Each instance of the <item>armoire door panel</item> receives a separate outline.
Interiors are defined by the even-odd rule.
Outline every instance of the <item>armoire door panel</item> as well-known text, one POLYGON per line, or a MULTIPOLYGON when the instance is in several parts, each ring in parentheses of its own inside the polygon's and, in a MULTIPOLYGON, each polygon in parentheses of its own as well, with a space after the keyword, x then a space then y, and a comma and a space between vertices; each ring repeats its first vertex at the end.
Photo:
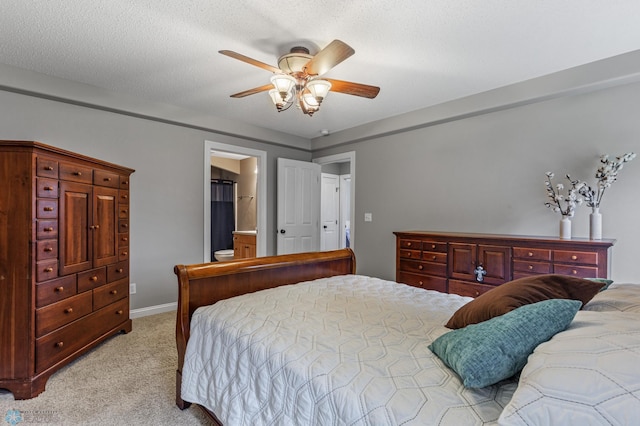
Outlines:
POLYGON ((101 187, 94 187, 93 200, 94 207, 92 228, 94 245, 94 266, 101 266, 117 262, 118 258, 118 190, 113 188, 101 187))
POLYGON ((60 212, 59 247, 60 260, 59 267, 61 276, 89 269, 92 267, 92 235, 89 231, 90 222, 92 218, 92 185, 62 181, 60 181, 60 212))

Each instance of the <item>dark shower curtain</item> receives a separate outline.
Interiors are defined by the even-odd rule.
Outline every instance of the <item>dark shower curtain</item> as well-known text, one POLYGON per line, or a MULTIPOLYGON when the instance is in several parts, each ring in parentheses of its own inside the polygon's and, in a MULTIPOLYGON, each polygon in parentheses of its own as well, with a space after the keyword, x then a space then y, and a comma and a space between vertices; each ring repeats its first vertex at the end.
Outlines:
POLYGON ((214 252, 220 250, 233 248, 233 232, 235 227, 234 212, 234 182, 229 180, 211 179, 211 261, 215 261, 214 252))

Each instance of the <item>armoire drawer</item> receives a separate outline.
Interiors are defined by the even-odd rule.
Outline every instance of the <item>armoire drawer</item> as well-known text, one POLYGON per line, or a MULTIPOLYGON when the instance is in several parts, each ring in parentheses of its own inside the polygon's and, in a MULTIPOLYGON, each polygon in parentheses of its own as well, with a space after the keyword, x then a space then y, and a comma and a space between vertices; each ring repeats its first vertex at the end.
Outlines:
POLYGON ((98 288, 93 291, 93 306, 94 310, 97 310, 126 297, 129 289, 129 282, 128 278, 123 279, 98 288))
POLYGON ((449 280, 449 293, 459 294, 458 295, 471 297, 475 298, 488 291, 496 287, 497 286, 462 281, 456 280, 449 280))
POLYGON ((36 358, 35 372, 41 372, 66 358, 107 332, 127 320, 129 313, 129 299, 124 299, 71 323, 43 337, 36 340, 35 354, 36 358))
POLYGON ((92 312, 92 300, 91 293, 85 292, 60 301, 36 310, 36 337, 40 337, 62 326, 71 322, 92 312))
POLYGON ((76 280, 76 275, 72 274, 64 277, 40 283, 36 285, 36 307, 39 308, 59 301, 75 295, 77 291, 76 280))
POLYGON ((416 287, 443 292, 447 292, 447 279, 442 277, 437 277, 428 275, 424 275, 416 274, 405 272, 400 272, 399 275, 398 281, 402 283, 408 284, 416 287))

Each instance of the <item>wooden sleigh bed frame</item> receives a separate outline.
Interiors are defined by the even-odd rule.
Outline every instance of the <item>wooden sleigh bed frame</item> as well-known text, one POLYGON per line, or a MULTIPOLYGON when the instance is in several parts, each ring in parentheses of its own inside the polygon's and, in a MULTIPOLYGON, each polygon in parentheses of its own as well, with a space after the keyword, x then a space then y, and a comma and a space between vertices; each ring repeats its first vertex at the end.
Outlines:
MULTIPOLYGON (((218 301, 248 293, 290 284, 338 275, 355 274, 356 263, 354 254, 349 248, 340 250, 264 257, 231 261, 188 265, 175 265, 174 271, 178 279, 179 290, 176 325, 176 341, 178 353, 178 366, 176 374, 176 403, 180 409, 187 409, 191 404, 182 400, 181 395, 182 370, 187 343, 190 335, 190 322, 193 312, 199 307, 213 304, 218 301)), ((214 414, 202 407, 211 419, 217 424, 221 424, 214 414)))

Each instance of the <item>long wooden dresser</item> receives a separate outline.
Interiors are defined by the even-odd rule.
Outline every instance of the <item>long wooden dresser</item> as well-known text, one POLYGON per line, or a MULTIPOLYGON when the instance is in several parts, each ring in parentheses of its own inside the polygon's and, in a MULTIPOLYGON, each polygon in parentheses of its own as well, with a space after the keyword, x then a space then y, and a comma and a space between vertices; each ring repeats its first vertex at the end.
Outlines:
POLYGON ((0 140, 0 388, 9 389, 17 400, 31 398, 42 392, 50 375, 100 342, 117 333, 131 331, 131 321, 129 317, 129 179, 133 170, 36 142, 0 140))
POLYGON ((547 237, 462 233, 452 233, 421 231, 408 231, 406 232, 393 232, 396 236, 396 281, 423 288, 475 297, 499 285, 514 279, 537 274, 561 274, 587 278, 590 277, 609 278, 610 252, 615 240, 610 239, 594 240, 573 238, 569 240, 547 237))

